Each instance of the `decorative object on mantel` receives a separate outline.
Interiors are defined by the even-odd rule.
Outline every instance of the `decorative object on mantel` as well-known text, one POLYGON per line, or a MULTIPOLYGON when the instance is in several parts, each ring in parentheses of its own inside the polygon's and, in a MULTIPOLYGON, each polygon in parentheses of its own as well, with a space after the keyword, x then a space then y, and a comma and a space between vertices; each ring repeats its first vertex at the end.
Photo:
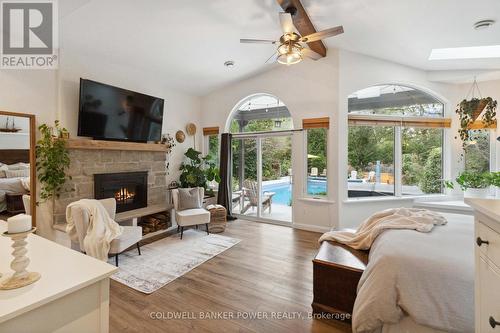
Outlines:
POLYGON ((11 133, 15 133, 21 131, 21 128, 16 128, 15 125, 15 117, 12 117, 12 123, 9 127, 9 117, 6 117, 6 121, 5 126, 0 128, 0 132, 11 133))
POLYGON ((15 233, 4 232, 1 236, 10 237, 13 242, 12 246, 14 250, 12 254, 14 258, 11 263, 11 267, 14 272, 14 274, 0 283, 0 290, 8 290, 20 288, 31 284, 39 280, 41 276, 38 272, 30 272, 26 270, 30 261, 26 255, 27 253, 26 245, 27 245, 26 239, 29 234, 35 232, 36 228, 34 227, 29 230, 21 232, 15 233))
POLYGON ((167 150, 166 151, 167 154, 170 154, 172 150, 172 148, 176 146, 174 138, 168 133, 164 134, 162 134, 161 142, 160 143, 166 146, 167 150))
POLYGON ((178 143, 183 143, 185 140, 185 133, 181 130, 180 130, 176 132, 175 137, 178 143))
POLYGON ((173 181, 169 184, 168 188, 169 190, 171 189, 175 189, 179 187, 179 185, 177 181, 173 181))
POLYGON ((170 155, 172 151, 172 148, 176 146, 174 138, 168 133, 164 134, 162 134, 162 137, 160 143, 166 146, 166 156, 165 167, 166 175, 169 175, 170 159, 170 155))
POLYGON ((195 150, 196 146, 196 142, 195 140, 196 136, 195 136, 197 129, 195 124, 193 123, 188 123, 186 126, 186 132, 189 136, 193 136, 193 147, 195 150))
POLYGON ((465 99, 459 103, 455 112, 459 115, 460 127, 458 131, 460 138, 462 141, 462 147, 465 149, 469 141, 474 139, 472 132, 472 129, 490 128, 491 126, 496 124, 496 115, 497 101, 492 99, 491 97, 482 98, 476 79, 474 81, 465 99), (480 126, 473 126, 481 114, 482 114, 480 126), (479 98, 475 98, 475 92, 477 91, 479 98), (469 96, 472 98, 469 100, 469 96))

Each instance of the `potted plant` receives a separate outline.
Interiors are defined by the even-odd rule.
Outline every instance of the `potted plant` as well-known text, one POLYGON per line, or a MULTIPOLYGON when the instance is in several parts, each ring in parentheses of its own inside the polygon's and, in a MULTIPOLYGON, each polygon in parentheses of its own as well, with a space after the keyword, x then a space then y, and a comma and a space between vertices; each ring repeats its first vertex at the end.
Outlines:
POLYGON ((462 146, 464 149, 470 137, 470 125, 482 114, 481 119, 484 127, 487 128, 496 122, 496 115, 497 101, 492 99, 490 96, 485 98, 473 98, 469 100, 464 99, 457 107, 455 112, 459 115, 460 127, 458 131, 460 138, 462 141, 462 146))
MULTIPOLYGON (((492 173, 488 172, 480 173, 462 172, 455 180, 456 182, 464 192, 464 197, 473 197, 484 198, 489 195, 490 185, 492 185, 492 173)), ((446 187, 453 189, 454 187, 453 182, 447 181, 445 183, 446 187)), ((500 177, 498 177, 498 184, 500 184, 500 177)))
MULTIPOLYGON (((181 173, 180 179, 181 187, 202 187, 207 189, 207 182, 211 182, 214 181, 218 183, 220 182, 219 170, 209 156, 201 157, 201 152, 197 151, 193 148, 189 148, 184 155, 188 158, 187 162, 182 163, 180 167, 181 173)), ((209 190, 206 194, 211 194, 209 190)))
POLYGON ((72 178, 66 174, 70 164, 70 159, 66 144, 69 133, 65 128, 61 127, 57 119, 52 127, 44 123, 38 128, 41 136, 36 145, 36 162, 37 178, 40 183, 40 195, 41 203, 47 203, 51 206, 47 208, 51 213, 50 219, 52 224, 53 217, 54 200, 59 197, 61 193, 65 191, 64 186, 67 180, 72 178))
POLYGON ((66 143, 68 135, 68 131, 60 126, 59 120, 56 120, 53 127, 43 124, 38 128, 42 137, 37 141, 36 152, 36 166, 39 180, 41 185, 40 198, 44 201, 59 196, 63 189, 63 186, 70 177, 65 174, 70 165, 69 153, 66 147, 66 143))

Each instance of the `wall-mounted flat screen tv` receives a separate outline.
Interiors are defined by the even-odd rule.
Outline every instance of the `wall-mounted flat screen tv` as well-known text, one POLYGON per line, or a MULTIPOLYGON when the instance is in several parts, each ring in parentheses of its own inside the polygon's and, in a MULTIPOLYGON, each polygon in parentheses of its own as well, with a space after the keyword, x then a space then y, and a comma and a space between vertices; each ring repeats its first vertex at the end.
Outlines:
POLYGON ((163 99, 101 83, 85 79, 80 79, 80 94, 78 128, 78 135, 95 139, 139 142, 160 141, 161 139, 164 105, 163 99))

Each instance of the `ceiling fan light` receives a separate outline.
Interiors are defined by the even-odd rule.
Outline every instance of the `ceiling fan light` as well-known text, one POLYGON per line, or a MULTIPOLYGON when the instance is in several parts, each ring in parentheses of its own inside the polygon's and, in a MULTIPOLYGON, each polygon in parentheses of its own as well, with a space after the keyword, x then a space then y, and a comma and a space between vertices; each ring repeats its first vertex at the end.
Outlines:
POLYGON ((277 60, 280 64, 291 65, 299 63, 301 60, 302 62, 302 57, 300 53, 292 52, 291 53, 283 54, 279 56, 277 60))

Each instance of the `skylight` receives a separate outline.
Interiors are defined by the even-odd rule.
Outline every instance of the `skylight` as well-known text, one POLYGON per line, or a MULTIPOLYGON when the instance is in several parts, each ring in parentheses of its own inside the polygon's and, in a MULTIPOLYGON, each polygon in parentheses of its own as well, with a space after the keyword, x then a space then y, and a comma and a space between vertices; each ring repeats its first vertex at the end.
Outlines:
POLYGON ((429 57, 429 60, 438 60, 461 59, 472 59, 491 58, 495 58, 500 57, 500 45, 492 45, 488 46, 463 47, 451 48, 443 48, 433 49, 429 57))

